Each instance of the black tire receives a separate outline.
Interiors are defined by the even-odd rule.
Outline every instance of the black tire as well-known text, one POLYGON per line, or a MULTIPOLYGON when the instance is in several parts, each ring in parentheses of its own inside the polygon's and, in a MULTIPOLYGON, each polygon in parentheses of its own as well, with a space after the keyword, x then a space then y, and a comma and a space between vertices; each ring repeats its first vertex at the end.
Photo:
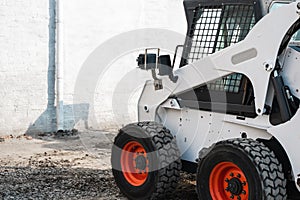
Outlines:
MULTIPOLYGON (((283 200, 287 199, 286 186, 286 180, 281 165, 273 152, 262 143, 249 139, 233 139, 231 140, 223 141, 216 144, 208 154, 202 159, 199 162, 197 173, 197 191, 199 199, 204 200, 216 199, 213 195, 217 196, 215 192, 218 186, 214 180, 216 180, 214 174, 216 169, 224 163, 232 163, 239 168, 247 181, 238 181, 237 174, 231 173, 231 179, 223 180, 226 182, 223 187, 222 194, 228 195, 232 196, 221 200, 232 199, 247 199, 245 195, 247 189, 248 192, 248 200, 283 200)), ((239 179, 242 176, 238 175, 239 179)))
POLYGON ((120 189, 122 193, 126 195, 130 199, 162 199, 166 198, 175 191, 180 177, 181 164, 179 151, 175 139, 171 134, 170 131, 161 125, 155 122, 142 122, 138 123, 130 124, 120 130, 119 133, 115 139, 112 149, 112 156, 111 160, 112 164, 112 169, 116 184, 120 189), (145 181, 142 185, 136 186, 132 185, 125 177, 122 171, 121 160, 122 150, 126 144, 133 143, 131 141, 140 143, 147 152, 146 157, 148 160, 149 172, 145 181))

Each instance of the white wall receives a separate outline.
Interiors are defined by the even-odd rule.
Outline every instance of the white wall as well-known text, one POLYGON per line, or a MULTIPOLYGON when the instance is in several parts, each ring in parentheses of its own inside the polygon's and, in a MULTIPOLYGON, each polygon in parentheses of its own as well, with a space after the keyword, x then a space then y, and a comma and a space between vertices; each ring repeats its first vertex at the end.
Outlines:
MULTIPOLYGON (((63 0, 64 18, 65 57, 64 68, 65 129, 70 129, 74 127, 99 129, 116 127, 129 122, 136 120, 136 109, 135 105, 138 97, 138 92, 130 94, 131 98, 127 102, 122 102, 122 94, 127 95, 133 89, 139 89, 134 85, 124 86, 124 90, 116 89, 121 80, 128 72, 135 73, 137 78, 148 76, 141 72, 133 71, 136 66, 135 60, 138 52, 121 55, 107 66, 98 66, 106 69, 97 81, 96 90, 91 92, 93 99, 74 101, 74 89, 82 68, 89 59, 91 54, 96 52, 98 47, 106 43, 114 36, 121 37, 123 33, 143 28, 156 28, 175 31, 185 35, 186 25, 182 0, 131 0, 127 1, 119 0, 63 0), (129 112, 125 111, 129 107, 129 112), (114 101, 113 97, 118 99, 114 101)), ((55 127, 54 82, 54 23, 53 18, 54 0, 0 0, 0 48, 0 110, 0 134, 23 133, 27 131, 53 131, 55 127)), ((99 60, 103 60, 107 56, 107 52, 99 56, 99 60)), ((180 39, 174 42, 179 44, 184 41, 180 39)), ((118 46, 107 50, 114 51, 118 46)), ((126 40, 121 46, 126 44, 126 40)))
MULTIPOLYGON (((74 77, 78 76, 79 71, 84 63, 92 52, 108 40, 114 37, 122 37, 123 33, 145 28, 151 28, 171 30, 184 35, 186 31, 186 22, 182 0, 132 0, 128 1, 114 0, 107 1, 85 0, 65 1, 65 27, 66 49, 65 76, 65 104, 77 104, 73 102, 74 85, 76 81, 74 77)), ((90 106, 89 109, 89 120, 88 127, 96 129, 118 127, 124 124, 137 120, 136 111, 136 105, 139 93, 132 93, 129 101, 122 101, 122 97, 132 90, 135 85, 132 86, 133 80, 125 83, 124 90, 117 89, 120 80, 125 77, 127 73, 132 72, 136 67, 136 59, 138 52, 136 51, 119 57, 108 66, 99 66, 99 68, 103 68, 107 67, 103 76, 99 77, 93 99, 86 100, 90 106), (114 101, 113 97, 121 100, 114 101)), ((146 80, 144 72, 139 71, 135 73, 137 79, 146 80)), ((107 55, 100 54, 98 59, 100 60, 107 55)), ((184 40, 178 40, 175 44, 182 44, 184 40)), ((114 51, 114 48, 108 48, 107 51, 114 51)), ((127 45, 125 40, 121 45, 127 45)), ((140 41, 145 38, 139 38, 140 41)), ((65 117, 69 118, 67 114, 65 117)))
POLYGON ((49 60, 49 35, 50 31, 49 26, 50 17, 48 0, 1 0, 0 3, 0 92, 0 134, 8 134, 23 133, 27 131, 29 127, 36 129, 38 125, 47 131, 52 129, 52 124, 53 114, 50 109, 47 114, 44 113, 48 108, 53 107, 53 100, 54 94, 50 94, 50 98, 48 101, 48 92, 53 93, 53 84, 48 81, 48 75, 51 80, 54 65, 49 60), (35 124, 37 119, 40 123, 35 124))

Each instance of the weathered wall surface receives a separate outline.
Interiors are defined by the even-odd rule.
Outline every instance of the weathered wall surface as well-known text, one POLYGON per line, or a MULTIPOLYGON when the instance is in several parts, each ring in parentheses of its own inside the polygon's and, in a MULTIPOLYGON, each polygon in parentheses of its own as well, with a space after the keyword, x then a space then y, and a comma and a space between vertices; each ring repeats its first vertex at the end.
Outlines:
MULTIPOLYGON (((67 1, 64 6, 65 16, 66 60, 65 65, 65 104, 73 104, 74 86, 80 69, 91 53, 95 52, 98 47, 103 45, 112 38, 111 44, 115 47, 108 47, 106 52, 103 54, 99 52, 99 60, 104 59, 108 52, 112 52, 119 46, 129 45, 125 38, 123 43, 119 44, 114 44, 114 37, 122 38, 122 34, 139 29, 147 28, 151 28, 171 30, 184 34, 186 30, 186 24, 182 2, 182 0, 166 0, 162 1, 154 0, 147 1, 135 0, 127 1, 113 0, 109 1, 81 0, 76 0, 76 4, 71 1, 67 1)), ((89 114, 88 127, 97 129, 115 127, 137 120, 136 111, 136 104, 141 86, 136 88, 139 91, 132 93, 134 80, 122 81, 124 87, 120 88, 120 81, 125 78, 128 73, 135 73, 134 78, 145 81, 147 76, 139 71, 133 71, 136 67, 136 58, 138 54, 136 51, 132 53, 127 52, 125 55, 120 55, 107 66, 99 66, 99 68, 106 68, 101 76, 99 76, 96 88, 94 92, 94 98, 79 103, 87 103, 86 107, 89 114), (131 96, 129 99, 124 98, 129 92, 131 96)), ((157 35, 151 39, 156 40, 161 37, 157 35)), ((141 36, 135 40, 145 40, 141 36)), ((66 121, 71 118, 66 113, 66 121)), ((75 121, 83 117, 77 116, 75 121)), ((184 41, 177 41, 178 45, 184 41)), ((130 41, 134 44, 138 41, 130 41)))
MULTIPOLYGON (((106 44, 113 36, 122 37, 123 33, 144 28, 153 28, 176 31, 184 35, 186 28, 186 23, 181 0, 132 0, 128 1, 116 0, 105 1, 93 0, 64 0, 63 4, 64 18, 64 45, 65 49, 64 62, 64 111, 65 129, 70 129, 74 127, 99 129, 116 127, 136 120, 136 102, 141 88, 131 84, 128 80, 124 82, 128 73, 138 79, 145 79, 146 74, 135 71, 137 51, 132 50, 115 58, 106 66, 98 66, 104 69, 99 77, 91 98, 84 100, 74 100, 74 89, 83 66, 102 44, 106 44), (131 97, 122 101, 123 94, 131 97)), ((0 0, 0 7, 0 65, 0 134, 23 133, 27 131, 55 131, 55 22, 54 18, 55 6, 55 0, 0 0)), ((131 42, 125 40, 124 42, 108 49, 106 53, 125 45, 131 42)), ((99 60, 103 60, 107 55, 99 55, 99 60)), ((174 42, 180 44, 182 39, 174 42)), ((142 36, 136 40, 143 40, 142 36)))
POLYGON ((54 105, 54 84, 53 80, 54 76, 54 64, 53 60, 49 59, 51 53, 50 50, 54 43, 49 34, 52 34, 54 27, 49 26, 53 17, 51 1, 47 0, 19 0, 15 1, 7 0, 1 0, 0 3, 0 93, 0 134, 6 134, 23 133, 29 129, 37 129, 41 128, 46 131, 53 130, 52 122, 54 117, 51 109, 54 105), (40 123, 35 123, 38 119, 40 123))

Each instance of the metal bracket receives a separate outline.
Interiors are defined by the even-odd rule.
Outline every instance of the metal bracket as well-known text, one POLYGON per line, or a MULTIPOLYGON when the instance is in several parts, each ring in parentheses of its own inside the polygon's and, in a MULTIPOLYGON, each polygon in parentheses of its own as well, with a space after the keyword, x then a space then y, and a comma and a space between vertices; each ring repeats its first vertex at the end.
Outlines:
POLYGON ((145 51, 145 69, 147 69, 147 55, 149 50, 157 50, 157 56, 155 66, 156 67, 151 69, 152 77, 154 80, 154 86, 155 90, 159 90, 163 89, 162 80, 157 78, 156 71, 157 68, 158 70, 158 61, 160 54, 160 49, 158 48, 146 48, 145 51))
POLYGON ((177 45, 175 51, 175 53, 173 59, 172 68, 174 68, 175 62, 177 56, 178 50, 179 48, 183 48, 185 46, 183 45, 177 45))
POLYGON ((157 50, 157 55, 155 69, 159 68, 158 67, 158 60, 160 53, 160 49, 158 48, 146 48, 145 51, 145 69, 147 69, 146 65, 147 67, 147 55, 149 50, 157 50))
POLYGON ((154 86, 155 90, 159 90, 163 89, 162 80, 160 79, 156 80, 154 80, 154 86))
POLYGON ((181 110, 181 107, 177 100, 173 98, 166 100, 161 106, 161 107, 166 108, 174 109, 179 110, 181 110))

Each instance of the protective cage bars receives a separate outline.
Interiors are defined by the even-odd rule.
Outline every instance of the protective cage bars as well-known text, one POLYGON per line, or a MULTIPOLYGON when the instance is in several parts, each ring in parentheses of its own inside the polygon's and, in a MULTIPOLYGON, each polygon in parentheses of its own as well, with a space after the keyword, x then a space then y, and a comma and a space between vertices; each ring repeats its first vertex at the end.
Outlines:
MULTIPOLYGON (((185 64, 194 62, 198 60, 240 41, 244 39, 248 33, 255 24, 257 20, 255 14, 255 3, 253 2, 248 4, 232 3, 217 5, 200 5, 193 10, 194 11, 192 22, 189 28, 188 35, 189 37, 186 42, 187 47, 184 52, 185 64)), ((232 74, 207 84, 207 89, 211 90, 238 93, 242 82, 243 75, 239 74, 232 74)))

